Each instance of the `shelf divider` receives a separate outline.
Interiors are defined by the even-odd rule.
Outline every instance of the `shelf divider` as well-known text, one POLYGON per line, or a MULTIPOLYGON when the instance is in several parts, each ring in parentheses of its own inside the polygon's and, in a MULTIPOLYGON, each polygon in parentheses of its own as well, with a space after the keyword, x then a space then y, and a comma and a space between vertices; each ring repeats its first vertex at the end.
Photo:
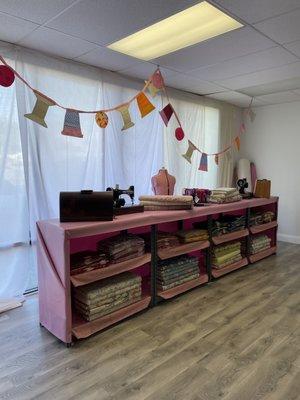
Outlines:
POLYGON ((185 292, 191 289, 206 283, 208 282, 208 275, 206 274, 201 274, 198 278, 191 280, 167 290, 158 290, 158 293, 157 291, 158 296, 164 299, 169 299, 175 296, 185 292))
POLYGON ((249 256, 249 259, 250 263, 254 263, 271 255, 276 253, 277 249, 277 246, 274 246, 270 248, 259 252, 255 254, 249 256))
POLYGON ((251 226, 250 229, 251 234, 255 234, 266 231, 267 230, 274 228, 276 228, 278 225, 277 221, 271 221, 273 222, 266 223, 264 224, 251 226))
POLYGON ((191 252, 208 248, 210 246, 210 242, 207 240, 203 241, 200 241, 184 244, 178 246, 170 247, 171 248, 157 250, 157 254, 159 258, 163 260, 177 256, 185 254, 191 252))
POLYGON ((212 238, 212 242, 216 245, 217 245, 231 241, 248 236, 249 235, 249 231, 246 227, 246 229, 244 229, 230 233, 225 234, 218 236, 213 236, 212 238))
POLYGON ((248 260, 245 256, 243 259, 227 266, 223 268, 218 269, 214 268, 212 268, 212 275, 214 278, 218 278, 228 273, 248 265, 248 260))

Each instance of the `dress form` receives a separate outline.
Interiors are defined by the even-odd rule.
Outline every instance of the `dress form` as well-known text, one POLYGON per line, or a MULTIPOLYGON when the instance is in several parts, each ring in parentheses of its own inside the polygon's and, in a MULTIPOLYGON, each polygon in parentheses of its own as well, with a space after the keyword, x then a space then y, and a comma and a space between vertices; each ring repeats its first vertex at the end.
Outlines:
POLYGON ((153 191, 155 195, 173 195, 176 181, 175 177, 169 174, 167 170, 168 169, 163 168, 159 170, 158 174, 157 174, 151 178, 152 188, 153 191))

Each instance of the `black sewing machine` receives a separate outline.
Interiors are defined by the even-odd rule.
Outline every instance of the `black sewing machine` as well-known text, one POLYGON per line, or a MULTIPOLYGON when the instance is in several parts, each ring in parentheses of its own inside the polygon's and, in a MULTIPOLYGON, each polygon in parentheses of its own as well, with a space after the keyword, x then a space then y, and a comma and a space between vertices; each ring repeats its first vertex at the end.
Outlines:
POLYGON ((237 180, 237 185, 239 190, 239 194, 241 195, 243 199, 248 199, 253 197, 253 194, 249 192, 246 192, 245 189, 246 189, 250 186, 249 185, 246 178, 242 178, 237 180))
POLYGON ((120 189, 118 183, 115 188, 109 187, 105 190, 108 191, 112 191, 113 193, 114 209, 114 213, 115 215, 119 215, 131 213, 142 212, 144 211, 144 206, 138 205, 134 205, 134 186, 132 185, 127 189, 120 189), (126 205, 126 202, 122 195, 127 195, 130 197, 131 201, 131 205, 126 205))

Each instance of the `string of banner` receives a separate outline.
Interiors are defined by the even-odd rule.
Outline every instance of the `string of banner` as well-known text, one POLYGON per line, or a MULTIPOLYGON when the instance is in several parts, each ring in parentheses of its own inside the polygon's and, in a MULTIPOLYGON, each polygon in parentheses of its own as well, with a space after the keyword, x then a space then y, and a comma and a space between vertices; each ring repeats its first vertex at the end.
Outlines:
MULTIPOLYGON (((32 112, 24 115, 28 119, 46 128, 47 126, 45 119, 49 107, 56 106, 66 110, 63 129, 61 133, 65 135, 79 138, 83 137, 80 124, 80 118, 79 114, 95 114, 95 119, 98 126, 103 129, 107 127, 109 120, 107 113, 115 111, 119 112, 123 122, 123 126, 121 130, 124 131, 134 126, 129 109, 131 103, 136 101, 142 119, 156 109, 147 96, 146 94, 147 90, 153 99, 161 91, 166 97, 168 102, 159 113, 166 127, 167 126, 173 114, 179 126, 175 130, 175 136, 178 141, 184 140, 185 134, 180 120, 170 101, 161 71, 158 67, 145 83, 143 89, 125 103, 112 108, 90 111, 67 108, 60 104, 56 101, 37 90, 32 87, 18 72, 8 65, 4 58, 0 55, 0 60, 3 65, 0 65, 0 86, 8 87, 12 85, 16 77, 26 85, 35 95, 36 101, 32 112)), ((188 147, 186 151, 182 156, 191 164, 194 151, 198 151, 201 155, 198 171, 208 171, 208 156, 213 156, 216 164, 218 165, 220 156, 224 154, 234 146, 239 150, 241 135, 247 130, 243 121, 238 129, 238 133, 234 138, 232 142, 221 151, 214 153, 207 153, 198 148, 192 141, 188 139, 188 147)), ((255 118, 255 114, 252 108, 252 99, 244 114, 252 123, 255 118)))

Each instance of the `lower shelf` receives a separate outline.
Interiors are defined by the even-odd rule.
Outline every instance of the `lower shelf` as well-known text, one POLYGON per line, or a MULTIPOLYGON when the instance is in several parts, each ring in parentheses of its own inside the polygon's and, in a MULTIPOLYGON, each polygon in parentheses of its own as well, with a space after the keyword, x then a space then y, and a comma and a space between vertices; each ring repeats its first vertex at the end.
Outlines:
POLYGON ((78 339, 82 339, 88 337, 93 334, 104 329, 109 326, 114 324, 124 319, 145 309, 149 306, 151 300, 151 296, 145 296, 139 301, 134 303, 120 309, 112 313, 99 318, 93 321, 88 322, 79 316, 76 315, 76 319, 73 323, 72 334, 78 339))
POLYGON ((158 296, 164 299, 169 299, 177 295, 185 292, 188 290, 206 283, 208 282, 208 275, 203 273, 200 277, 184 283, 173 288, 167 290, 159 291, 157 292, 158 296))
POLYGON ((250 256, 249 255, 249 259, 250 263, 254 263, 273 254, 275 254, 277 250, 277 248, 278 247, 274 246, 270 248, 262 251, 258 253, 254 254, 250 256))
POLYGON ((243 259, 232 264, 220 269, 212 268, 212 275, 215 279, 216 278, 220 277, 230 272, 240 268, 244 266, 248 265, 248 261, 246 257, 243 259))

